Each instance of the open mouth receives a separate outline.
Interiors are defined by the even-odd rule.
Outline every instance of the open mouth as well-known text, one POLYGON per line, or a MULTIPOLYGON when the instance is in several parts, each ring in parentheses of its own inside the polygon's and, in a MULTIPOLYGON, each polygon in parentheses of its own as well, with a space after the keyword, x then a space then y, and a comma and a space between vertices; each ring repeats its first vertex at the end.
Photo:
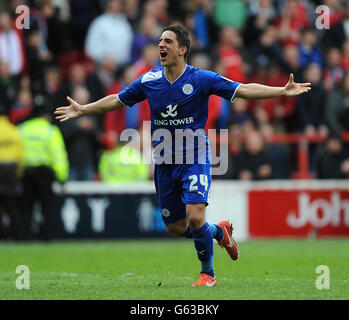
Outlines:
POLYGON ((160 59, 163 60, 167 57, 167 52, 163 51, 160 51, 160 59))

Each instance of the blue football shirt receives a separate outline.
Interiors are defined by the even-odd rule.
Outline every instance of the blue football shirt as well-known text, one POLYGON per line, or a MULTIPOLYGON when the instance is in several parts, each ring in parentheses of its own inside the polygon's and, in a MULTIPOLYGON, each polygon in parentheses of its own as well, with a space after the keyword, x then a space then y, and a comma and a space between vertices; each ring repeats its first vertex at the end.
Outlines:
POLYGON ((211 158, 208 139, 205 131, 205 127, 208 115, 208 99, 211 94, 215 94, 233 102, 236 91, 240 83, 232 81, 214 72, 201 69, 188 65, 185 70, 173 83, 169 82, 164 73, 164 68, 153 69, 141 76, 118 94, 119 100, 126 105, 131 106, 143 100, 147 99, 150 107, 152 140, 154 149, 161 149, 161 153, 154 152, 154 159, 156 162, 161 159, 167 163, 190 163, 197 162, 202 149, 205 156, 206 163, 210 163, 211 158), (189 142, 190 137, 194 141, 193 148, 189 142))

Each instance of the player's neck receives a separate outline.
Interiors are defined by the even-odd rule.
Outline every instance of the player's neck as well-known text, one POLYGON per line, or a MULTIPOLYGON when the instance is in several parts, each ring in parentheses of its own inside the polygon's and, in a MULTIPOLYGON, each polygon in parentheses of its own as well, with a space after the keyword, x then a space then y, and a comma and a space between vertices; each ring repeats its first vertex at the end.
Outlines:
POLYGON ((164 67, 164 73, 167 80, 171 83, 175 82, 184 72, 187 66, 186 62, 182 61, 184 62, 177 65, 169 67, 164 67))

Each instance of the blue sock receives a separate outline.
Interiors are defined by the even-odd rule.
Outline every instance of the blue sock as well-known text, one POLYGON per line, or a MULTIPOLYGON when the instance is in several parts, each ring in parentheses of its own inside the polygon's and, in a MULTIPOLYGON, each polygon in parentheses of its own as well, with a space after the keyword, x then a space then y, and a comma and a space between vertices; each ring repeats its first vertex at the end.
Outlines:
POLYGON ((213 239, 210 226, 206 221, 205 224, 200 228, 196 230, 192 230, 193 237, 195 246, 198 256, 198 258, 201 262, 201 273, 206 273, 213 277, 214 277, 213 266, 213 239))
POLYGON ((188 226, 188 228, 184 234, 182 236, 186 238, 193 238, 192 230, 190 226, 188 226))
MULTIPOLYGON (((215 224, 210 224, 208 223, 210 227, 213 238, 218 241, 222 241, 224 234, 222 228, 215 224)), ((192 230, 190 226, 189 226, 185 233, 182 236, 186 238, 193 238, 192 230)))
POLYGON ((213 238, 219 242, 223 240, 224 233, 221 227, 215 224, 209 224, 210 226, 211 231, 213 238))

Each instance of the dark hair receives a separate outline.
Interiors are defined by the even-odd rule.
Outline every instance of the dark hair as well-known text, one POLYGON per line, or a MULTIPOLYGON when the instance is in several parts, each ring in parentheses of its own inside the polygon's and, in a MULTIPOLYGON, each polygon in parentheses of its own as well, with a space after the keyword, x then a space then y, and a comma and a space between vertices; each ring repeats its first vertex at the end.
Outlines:
POLYGON ((304 34, 309 32, 316 33, 316 29, 315 28, 311 26, 306 26, 308 27, 303 27, 305 28, 301 29, 301 35, 305 35, 304 34))
POLYGON ((187 48, 187 52, 184 55, 185 61, 189 60, 188 59, 188 56, 190 52, 191 46, 191 42, 189 33, 186 28, 178 24, 176 25, 171 25, 167 27, 162 30, 162 33, 166 31, 171 31, 175 33, 177 37, 177 41, 178 41, 180 47, 184 46, 187 48))

